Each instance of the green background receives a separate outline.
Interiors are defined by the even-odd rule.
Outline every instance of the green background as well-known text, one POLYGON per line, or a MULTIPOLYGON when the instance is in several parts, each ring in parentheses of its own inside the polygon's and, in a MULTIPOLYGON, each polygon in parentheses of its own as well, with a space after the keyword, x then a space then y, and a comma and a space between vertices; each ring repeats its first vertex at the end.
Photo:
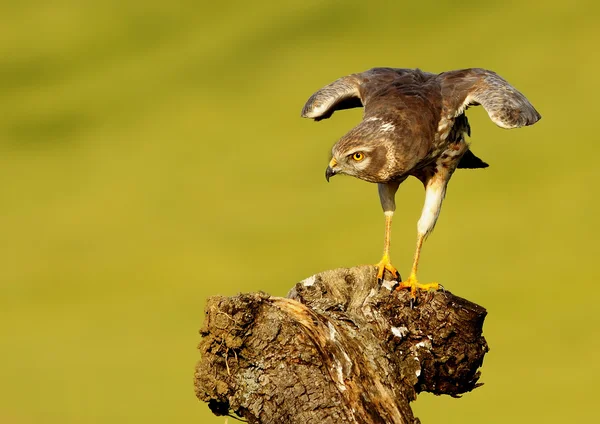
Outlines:
MULTIPOLYGON (((319 124, 298 117, 305 100, 317 89, 340 76, 377 66, 416 67, 435 72, 466 67, 492 68, 524 93, 544 117, 536 126, 510 131, 497 128, 480 108, 469 109, 473 151, 492 166, 485 170, 456 172, 436 229, 425 245, 420 268, 421 281, 438 280, 454 293, 485 306, 489 312, 484 330, 491 349, 481 370, 484 386, 458 399, 422 394, 413 407, 423 423, 590 422, 597 416, 600 340, 598 332, 598 127, 599 3, 590 1, 429 2, 267 1, 190 2, 116 1, 91 2, 22 0, 0 4, 0 423, 224 423, 195 398, 192 381, 206 296, 261 290, 283 296, 294 283, 321 270, 379 261, 383 242, 383 219, 375 186, 352 178, 335 178, 328 185, 323 176, 332 144, 361 119, 361 110, 345 111, 319 124)), ((393 232, 392 259, 404 275, 408 275, 423 198, 422 185, 411 179, 401 186, 393 232)))

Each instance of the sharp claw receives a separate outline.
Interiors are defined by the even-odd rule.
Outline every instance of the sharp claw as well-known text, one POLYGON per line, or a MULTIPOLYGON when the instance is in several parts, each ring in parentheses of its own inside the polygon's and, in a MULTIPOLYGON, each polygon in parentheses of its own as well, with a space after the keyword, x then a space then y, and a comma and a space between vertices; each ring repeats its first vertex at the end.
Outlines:
POLYGON ((430 300, 429 291, 436 290, 434 291, 441 290, 445 293, 445 288, 441 284, 437 283, 421 284, 417 281, 415 276, 413 274, 405 281, 400 283, 396 288, 396 290, 406 289, 410 289, 410 304, 412 309, 416 303, 417 298, 416 293, 419 291, 426 291, 426 299, 430 300))
POLYGON ((399 272, 390 262, 389 256, 385 253, 380 262, 375 265, 377 272, 378 281, 382 282, 385 281, 385 275, 386 271, 390 273, 393 279, 399 280, 400 276, 399 272))

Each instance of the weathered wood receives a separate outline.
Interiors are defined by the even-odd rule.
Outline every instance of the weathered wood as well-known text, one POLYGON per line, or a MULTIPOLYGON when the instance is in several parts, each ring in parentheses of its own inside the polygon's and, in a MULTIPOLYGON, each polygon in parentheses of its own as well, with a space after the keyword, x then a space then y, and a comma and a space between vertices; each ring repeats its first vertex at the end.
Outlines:
POLYGON ((488 347, 481 331, 486 313, 484 308, 446 292, 420 293, 412 309, 408 291, 393 291, 394 282, 377 283, 374 266, 364 266, 323 272, 298 283, 285 298, 271 297, 264 293, 242 294, 231 298, 213 297, 208 300, 200 345, 202 357, 196 368, 195 385, 197 397, 206 402, 216 415, 225 415, 231 411, 252 423, 400 423, 417 423, 409 404, 422 391, 457 396, 478 387, 479 370, 488 347))

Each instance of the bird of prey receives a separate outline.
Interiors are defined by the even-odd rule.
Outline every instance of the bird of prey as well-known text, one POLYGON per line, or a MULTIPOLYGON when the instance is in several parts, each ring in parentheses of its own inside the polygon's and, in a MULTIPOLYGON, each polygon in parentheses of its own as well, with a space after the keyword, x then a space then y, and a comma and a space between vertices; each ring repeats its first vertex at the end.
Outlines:
POLYGON ((408 279, 400 283, 397 289, 410 288, 411 299, 415 298, 417 290, 440 289, 439 283, 419 284, 416 274, 423 242, 433 229, 438 218, 449 180, 456 168, 484 168, 489 165, 472 153, 466 139, 470 134, 470 127, 465 113, 468 107, 482 105, 495 125, 508 129, 531 125, 542 118, 525 96, 494 72, 478 68, 458 70, 434 74, 415 69, 375 68, 340 78, 314 93, 303 107, 302 116, 317 121, 329 118, 337 110, 364 107, 363 120, 339 140, 332 148, 332 157, 326 170, 326 180, 337 174, 345 174, 377 184, 385 219, 384 255, 377 265, 377 278, 382 282, 386 270, 399 279, 398 271, 390 262, 390 238, 392 217, 396 208, 395 195, 400 184, 411 175, 418 178, 425 186, 425 202, 417 227, 418 236, 412 269, 408 279))

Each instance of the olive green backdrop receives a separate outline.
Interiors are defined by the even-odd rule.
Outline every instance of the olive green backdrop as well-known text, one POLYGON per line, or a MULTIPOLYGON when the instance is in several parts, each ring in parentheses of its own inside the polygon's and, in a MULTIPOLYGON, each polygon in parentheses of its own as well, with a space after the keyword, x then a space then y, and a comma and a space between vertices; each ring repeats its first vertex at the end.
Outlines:
MULTIPOLYGON (((424 423, 592 422, 599 392, 598 239, 598 57, 600 7, 594 1, 421 2, 264 1, 192 2, 92 1, 2 1, 0 15, 0 421, 4 423, 225 423, 194 397, 192 380, 206 296, 260 290, 283 296, 294 283, 318 271, 379 261, 383 239, 383 219, 374 185, 348 178, 323 179, 332 144, 361 118, 361 110, 346 111, 318 124, 299 117, 302 104, 314 91, 339 76, 376 66, 417 67, 434 72, 467 67, 485 67, 496 71, 528 96, 544 118, 535 126, 513 131, 498 129, 480 108, 469 109, 474 152, 492 165, 487 170, 456 172, 436 229, 424 247, 420 279, 441 281, 450 291, 489 308, 484 331, 491 348, 481 372, 484 386, 458 400, 422 394, 413 407, 424 423)), ((392 259, 406 276, 410 267, 423 195, 421 184, 412 179, 401 186, 393 232, 392 259)))

